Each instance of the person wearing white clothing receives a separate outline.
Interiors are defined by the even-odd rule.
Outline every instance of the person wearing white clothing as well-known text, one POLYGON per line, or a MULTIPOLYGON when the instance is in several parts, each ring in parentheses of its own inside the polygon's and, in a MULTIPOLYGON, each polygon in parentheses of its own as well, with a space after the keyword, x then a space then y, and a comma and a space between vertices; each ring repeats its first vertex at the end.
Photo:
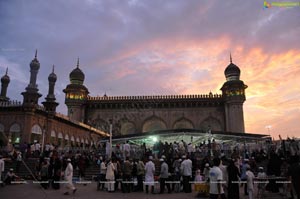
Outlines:
POLYGON ((246 175, 247 183, 247 189, 249 197, 249 199, 253 199, 254 186, 254 182, 253 181, 255 177, 253 173, 250 168, 251 167, 247 167, 246 175))
POLYGON ((107 165, 106 174, 106 178, 108 185, 107 183, 108 192, 113 192, 114 190, 115 176, 114 171, 115 173, 115 169, 114 165, 111 160, 109 160, 107 165))
POLYGON ((64 178, 67 182, 66 185, 67 191, 63 194, 65 195, 69 195, 69 191, 67 190, 71 189, 73 191, 73 195, 77 190, 73 184, 72 180, 73 178, 73 167, 71 163, 71 159, 67 159, 67 161, 68 163, 64 173, 64 178))
POLYGON ((221 170, 219 167, 220 163, 220 159, 218 158, 214 158, 213 160, 213 164, 214 166, 210 169, 209 173, 210 185, 210 192, 209 190, 210 195, 210 199, 224 199, 226 198, 224 192, 222 185, 223 177, 223 175, 221 170))
POLYGON ((183 180, 183 189, 185 193, 191 193, 192 189, 191 191, 191 186, 190 182, 192 175, 192 161, 188 158, 189 157, 184 155, 184 156, 181 157, 184 159, 185 159, 181 164, 181 172, 183 180))
POLYGON ((148 187, 151 186, 151 193, 154 193, 154 180, 155 166, 153 162, 152 161, 152 156, 149 156, 149 159, 145 166, 145 183, 146 193, 148 193, 148 187))

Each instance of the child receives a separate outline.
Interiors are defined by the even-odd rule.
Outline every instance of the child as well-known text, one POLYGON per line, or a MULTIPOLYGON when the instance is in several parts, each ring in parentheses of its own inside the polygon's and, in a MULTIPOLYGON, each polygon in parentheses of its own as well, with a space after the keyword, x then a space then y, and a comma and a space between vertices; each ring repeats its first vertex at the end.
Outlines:
POLYGON ((199 168, 197 171, 196 169, 195 180, 194 178, 195 187, 195 191, 198 191, 198 193, 196 197, 200 197, 204 195, 208 194, 208 188, 206 182, 205 183, 204 178, 201 174, 201 172, 199 168))

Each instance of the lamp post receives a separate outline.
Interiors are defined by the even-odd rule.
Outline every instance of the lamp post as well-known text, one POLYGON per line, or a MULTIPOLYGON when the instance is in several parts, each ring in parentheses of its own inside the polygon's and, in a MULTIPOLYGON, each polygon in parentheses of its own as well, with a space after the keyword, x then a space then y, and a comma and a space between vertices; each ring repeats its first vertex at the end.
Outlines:
POLYGON ((112 154, 112 119, 109 119, 109 125, 110 123, 109 130, 110 136, 110 140, 109 144, 110 142, 110 146, 109 151, 110 149, 109 154, 109 158, 111 158, 112 154))

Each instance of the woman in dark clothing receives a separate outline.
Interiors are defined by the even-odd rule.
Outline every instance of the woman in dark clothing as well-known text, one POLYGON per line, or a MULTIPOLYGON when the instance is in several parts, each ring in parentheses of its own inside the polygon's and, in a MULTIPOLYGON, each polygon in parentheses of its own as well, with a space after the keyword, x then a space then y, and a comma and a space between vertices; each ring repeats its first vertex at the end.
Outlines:
POLYGON ((53 189, 59 189, 60 187, 60 183, 59 183, 61 175, 61 171, 62 165, 60 159, 57 157, 54 158, 53 170, 54 170, 53 174, 53 178, 52 185, 53 189))
POLYGON ((229 164, 227 168, 228 176, 228 198, 231 199, 239 199, 239 186, 238 181, 240 176, 240 172, 238 168, 235 164, 233 160, 230 160, 229 164))

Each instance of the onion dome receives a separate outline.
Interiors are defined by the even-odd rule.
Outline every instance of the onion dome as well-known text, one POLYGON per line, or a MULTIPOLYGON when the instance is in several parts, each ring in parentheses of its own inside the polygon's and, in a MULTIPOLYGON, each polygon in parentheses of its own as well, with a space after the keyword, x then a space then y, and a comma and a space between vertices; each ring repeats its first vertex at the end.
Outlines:
POLYGON ((10 81, 10 77, 8 75, 8 68, 6 69, 6 73, 1 79, 1 83, 2 83, 6 84, 4 83, 8 84, 10 81))
POLYGON ((57 78, 56 74, 54 72, 54 66, 53 64, 53 68, 52 72, 48 77, 48 81, 51 82, 56 82, 57 78))
POLYGON ((71 83, 74 84, 80 84, 82 85, 84 81, 85 77, 84 73, 80 70, 82 69, 79 69, 79 57, 77 63, 77 68, 76 68, 71 72, 69 76, 70 80, 71 83))
POLYGON ((224 73, 227 80, 227 81, 234 80, 239 80, 240 75, 240 71, 239 67, 232 63, 232 58, 230 53, 230 63, 226 68, 224 73))
POLYGON ((40 64, 38 60, 37 59, 37 49, 35 53, 35 58, 31 61, 30 66, 31 70, 39 70, 40 66, 40 64))

